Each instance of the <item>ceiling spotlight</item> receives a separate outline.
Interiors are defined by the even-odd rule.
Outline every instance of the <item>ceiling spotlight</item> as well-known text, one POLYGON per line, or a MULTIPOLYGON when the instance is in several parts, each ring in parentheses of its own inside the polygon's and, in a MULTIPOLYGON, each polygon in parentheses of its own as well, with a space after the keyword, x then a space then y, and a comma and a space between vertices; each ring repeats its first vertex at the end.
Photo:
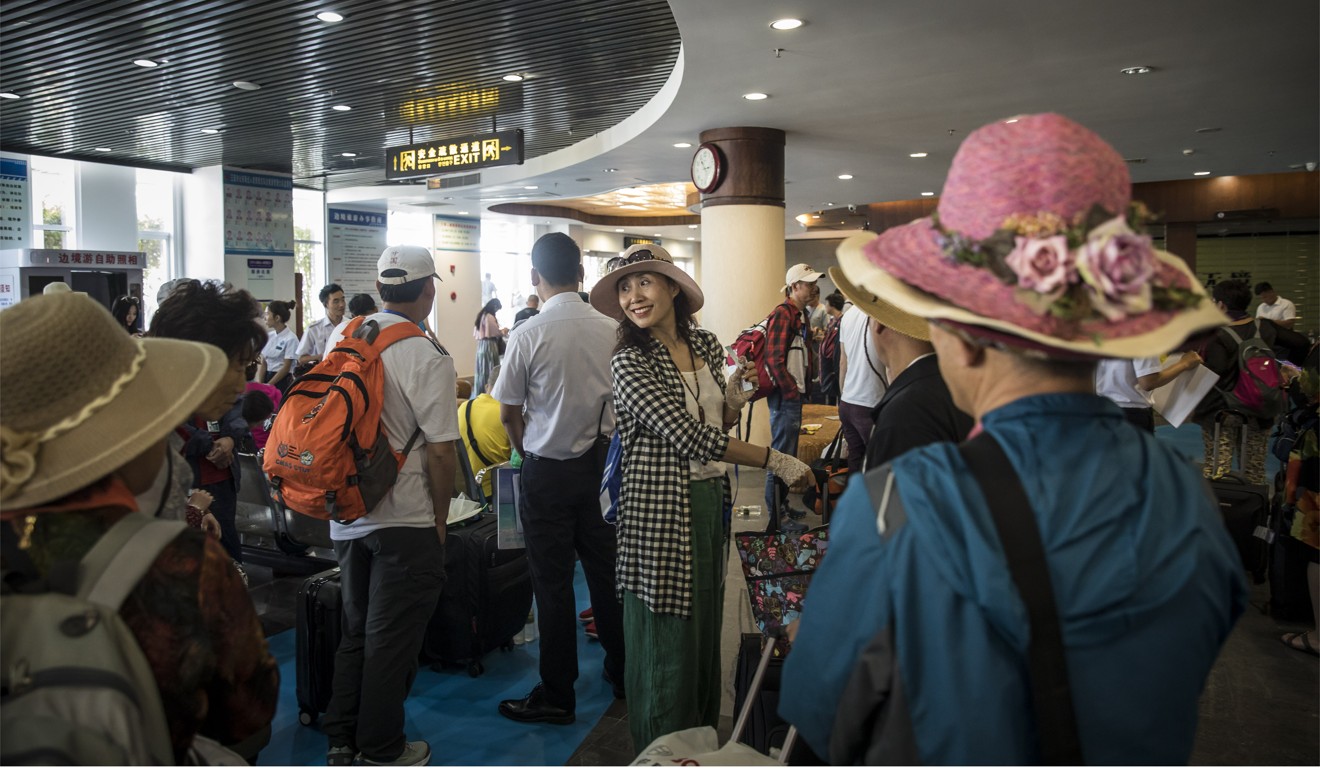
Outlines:
POLYGON ((1153 71, 1152 67, 1144 65, 1138 65, 1140 66, 1127 67, 1120 70, 1122 74, 1129 75, 1140 75, 1147 74, 1153 71))
POLYGON ((538 185, 526 185, 522 187, 525 190, 534 190, 538 189, 538 185))
POLYGON ((614 231, 617 233, 621 233, 624 232, 624 229, 620 228, 616 228, 614 231))
POLYGON ((695 237, 688 237, 687 240, 690 241, 694 241, 696 240, 695 237))
POLYGON ((18 99, 20 98, 19 94, 11 92, 0 92, 0 98, 11 99, 18 99))
POLYGON ((695 224, 690 224, 689 226, 688 224, 688 229, 697 229, 699 226, 695 224))
POLYGON ((135 65, 146 68, 153 68, 159 66, 157 61, 146 59, 138 59, 133 61, 135 65))
POLYGON ((344 17, 340 14, 332 11, 324 11, 316 14, 316 18, 321 21, 328 23, 337 23, 343 21, 344 17))
POLYGON ((340 156, 347 158, 352 158, 357 157, 357 153, 353 152, 343 152, 340 156))
POLYGON ((914 153, 910 153, 909 157, 914 158, 924 158, 928 156, 928 153, 924 152, 918 152, 914 153))
POLYGON ((218 134, 220 129, 212 128, 204 128, 200 129, 201 133, 208 134, 218 134))
POLYGON ((674 144, 673 143, 673 147, 681 149, 689 148, 693 145, 688 142, 679 142, 674 144))
POLYGON ((465 211, 461 211, 457 213, 460 215, 464 215, 465 216, 469 214, 469 212, 465 211))
POLYGON ((837 178, 841 180, 849 180, 853 179, 853 175, 849 174, 840 174, 837 178))
POLYGON ((1212 173, 1209 171, 1198 171, 1193 173, 1193 176, 1207 176, 1212 173))
POLYGON ((935 192, 921 192, 920 195, 924 197, 931 197, 935 196, 935 192))
POLYGON ((235 81, 231 84, 236 88, 247 91, 254 91, 259 90, 262 86, 256 83, 248 81, 235 81))
POLYGON ((771 28, 782 31, 792 30, 803 26, 804 22, 800 19, 787 18, 774 21, 770 24, 771 28))
POLYGON ((829 207, 832 207, 836 205, 834 202, 825 202, 824 201, 823 206, 829 207))
POLYGON ((332 108, 333 110, 343 112, 350 111, 352 108, 348 105, 339 104, 341 105, 333 105, 332 108))
POLYGON ((108 147, 97 147, 93 149, 97 152, 110 152, 113 150, 108 147))
POLYGON ((503 80, 509 82, 520 82, 525 79, 523 75, 515 74, 509 74, 502 77, 503 80))
POLYGON ((768 94, 757 92, 752 92, 743 95, 744 100, 756 101, 768 99, 768 94))
POLYGON ((618 172, 619 169, 611 167, 610 168, 606 168, 602 169, 603 172, 608 173, 613 173, 618 172))

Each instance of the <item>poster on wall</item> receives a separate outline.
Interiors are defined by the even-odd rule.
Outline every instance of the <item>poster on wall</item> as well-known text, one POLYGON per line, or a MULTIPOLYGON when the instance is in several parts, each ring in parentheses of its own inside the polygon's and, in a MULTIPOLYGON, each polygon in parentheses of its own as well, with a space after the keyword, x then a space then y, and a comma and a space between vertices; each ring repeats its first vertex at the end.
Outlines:
POLYGON ((30 229, 30 183, 28 162, 24 159, 4 155, 0 159, 0 248, 27 248, 30 229))
POLYGON ((327 244, 328 280, 343 287, 346 296, 364 293, 376 296, 377 261, 387 245, 387 214, 378 212, 331 208, 328 212, 327 244))
POLYGON ((262 298, 273 297, 275 293, 274 259, 249 258, 246 260, 247 266, 247 290, 256 297, 262 298))
POLYGON ((283 254, 292 256, 294 252, 292 177, 252 172, 233 169, 224 169, 224 206, 225 252, 232 254, 283 254))
POLYGON ((480 221, 476 219, 467 219, 436 216, 434 226, 434 244, 436 253, 448 251, 455 252, 480 252, 480 221))
POLYGON ((19 300, 18 291, 18 278, 17 273, 11 272, 0 272, 0 309, 8 308, 19 300))

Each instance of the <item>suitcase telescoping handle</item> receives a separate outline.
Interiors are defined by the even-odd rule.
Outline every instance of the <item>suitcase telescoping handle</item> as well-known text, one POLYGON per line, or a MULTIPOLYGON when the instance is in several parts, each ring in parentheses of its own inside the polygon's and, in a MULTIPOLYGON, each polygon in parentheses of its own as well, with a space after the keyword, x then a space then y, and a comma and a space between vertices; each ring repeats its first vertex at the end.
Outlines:
MULTIPOLYGON (((731 740, 740 743, 754 706, 757 701, 764 678, 777 645, 775 638, 762 638, 763 649, 757 668, 732 732, 731 740)), ((797 728, 790 724, 789 728, 779 755, 779 762, 787 766, 789 757, 797 738, 797 728)))

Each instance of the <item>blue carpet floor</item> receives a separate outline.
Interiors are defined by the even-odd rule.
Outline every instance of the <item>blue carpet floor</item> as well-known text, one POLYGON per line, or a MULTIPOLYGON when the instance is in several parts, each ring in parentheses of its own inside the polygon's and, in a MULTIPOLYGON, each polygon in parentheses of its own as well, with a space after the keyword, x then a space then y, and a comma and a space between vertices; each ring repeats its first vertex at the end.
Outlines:
MULTIPOLYGON (((484 658, 485 673, 474 680, 462 669, 434 672, 423 665, 406 706, 406 733, 410 739, 425 739, 432 745, 432 765, 564 765, 613 701, 611 690, 601 677, 604 656, 600 645, 578 636, 577 721, 572 726, 523 725, 503 718, 496 712, 499 700, 524 697, 538 681, 539 642, 518 646, 509 652, 495 650, 484 658)), ((326 740, 315 723, 308 728, 299 724, 295 687, 295 632, 291 630, 271 636, 269 645, 281 667, 280 699, 272 726, 272 740, 259 756, 260 765, 325 765, 326 740)), ((579 566, 574 587, 582 609, 589 603, 585 580, 579 566)))

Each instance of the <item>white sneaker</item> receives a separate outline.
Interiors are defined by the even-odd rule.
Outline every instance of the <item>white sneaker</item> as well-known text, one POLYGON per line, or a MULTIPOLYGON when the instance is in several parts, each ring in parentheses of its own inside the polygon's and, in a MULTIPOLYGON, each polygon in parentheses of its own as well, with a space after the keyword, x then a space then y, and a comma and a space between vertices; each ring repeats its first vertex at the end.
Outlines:
POLYGON ((399 757, 391 761, 379 762, 363 757, 361 761, 363 765, 384 766, 424 766, 430 763, 431 751, 428 742, 420 741, 408 741, 399 757))

